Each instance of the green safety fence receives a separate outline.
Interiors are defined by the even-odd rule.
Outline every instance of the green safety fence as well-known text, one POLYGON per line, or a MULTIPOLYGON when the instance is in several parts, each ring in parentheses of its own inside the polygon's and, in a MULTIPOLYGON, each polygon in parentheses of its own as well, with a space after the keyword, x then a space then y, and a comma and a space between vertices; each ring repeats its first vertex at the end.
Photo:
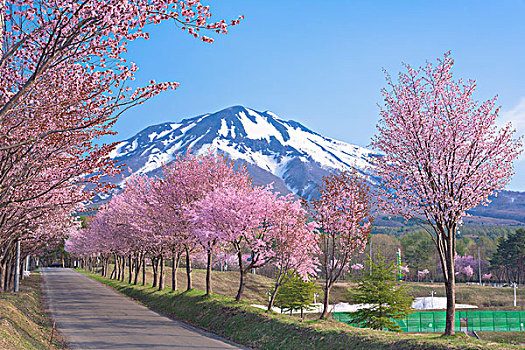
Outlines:
MULTIPOLYGON (((525 331, 525 311, 456 311, 456 320, 455 331, 467 330, 472 331, 525 331)), ((396 320, 403 332, 443 332, 445 328, 445 311, 416 311, 411 313, 405 318, 396 320)), ((352 322, 352 318, 350 313, 333 313, 334 320, 346 323, 355 327, 361 326, 352 322)))
POLYGON ((459 312, 461 320, 466 323, 467 330, 476 331, 525 331, 525 311, 462 311, 459 312))

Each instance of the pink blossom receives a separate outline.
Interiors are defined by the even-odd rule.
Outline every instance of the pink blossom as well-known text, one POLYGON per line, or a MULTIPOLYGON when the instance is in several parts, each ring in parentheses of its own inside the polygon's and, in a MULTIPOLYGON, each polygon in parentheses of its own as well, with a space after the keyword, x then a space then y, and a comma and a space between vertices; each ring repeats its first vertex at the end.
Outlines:
POLYGON ((354 270, 360 270, 364 268, 364 266, 362 264, 359 263, 351 265, 351 269, 354 270))

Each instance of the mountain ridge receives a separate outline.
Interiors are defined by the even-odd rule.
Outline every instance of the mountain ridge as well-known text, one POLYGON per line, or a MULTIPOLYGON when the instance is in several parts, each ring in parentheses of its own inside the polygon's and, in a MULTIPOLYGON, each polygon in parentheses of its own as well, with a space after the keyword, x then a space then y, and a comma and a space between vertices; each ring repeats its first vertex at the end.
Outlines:
MULTIPOLYGON (((178 122, 166 122, 146 127, 135 135, 119 143, 110 154, 111 159, 126 165, 126 169, 120 177, 108 180, 114 183, 120 183, 132 173, 160 175, 161 166, 173 159, 175 154, 188 151, 203 153, 210 150, 219 152, 232 159, 239 165, 246 163, 255 185, 274 183, 274 189, 284 194, 291 193, 310 199, 315 196, 324 176, 337 169, 354 169, 368 178, 371 183, 376 182, 371 160, 379 155, 375 152, 359 146, 326 137, 293 120, 285 120, 270 111, 261 112, 242 106, 232 106, 219 111, 184 119, 178 122)), ((467 221, 509 224, 525 223, 525 192, 502 191, 498 197, 492 197, 493 203, 487 207, 478 207, 470 211, 471 216, 467 221)), ((105 201, 109 197, 102 194, 96 201, 105 201)))
POLYGON ((132 137, 119 143, 110 155, 111 159, 127 164, 133 173, 148 174, 157 171, 163 164, 172 160, 175 154, 190 150, 197 153, 202 153, 208 150, 217 151, 238 162, 245 162, 251 165, 251 173, 264 171, 272 175, 275 181, 282 180, 288 191, 307 198, 313 197, 322 177, 336 169, 355 169, 365 175, 371 175, 369 157, 376 154, 365 148, 322 136, 297 122, 282 119, 270 111, 260 112, 241 106, 233 106, 214 113, 184 119, 177 123, 167 122, 147 127, 132 137), (256 171, 254 167, 258 168, 262 171, 256 171))

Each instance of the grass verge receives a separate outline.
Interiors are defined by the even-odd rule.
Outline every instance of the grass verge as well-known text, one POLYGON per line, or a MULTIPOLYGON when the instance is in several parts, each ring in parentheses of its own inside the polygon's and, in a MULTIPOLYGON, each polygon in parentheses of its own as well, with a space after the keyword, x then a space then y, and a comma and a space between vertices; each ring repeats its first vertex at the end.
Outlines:
POLYGON ((0 348, 4 350, 39 349, 68 349, 66 343, 57 331, 52 329, 53 323, 43 303, 41 287, 41 276, 37 272, 21 281, 20 293, 8 293, 0 294, 0 348), (53 342, 50 343, 52 331, 53 333, 53 342))
POLYGON ((481 339, 499 343, 520 345, 525 349, 525 332, 497 332, 479 331, 477 333, 480 338, 481 339))
POLYGON ((140 302, 151 309, 169 317, 183 321, 245 346, 256 349, 372 349, 376 350, 385 349, 426 349, 430 350, 447 349, 516 349, 520 347, 472 339, 460 334, 454 337, 444 337, 434 334, 404 334, 355 328, 332 320, 311 320, 301 321, 294 317, 268 312, 251 307, 245 302, 237 302, 231 298, 215 294, 206 297, 203 292, 195 289, 185 292, 172 292, 167 289, 160 291, 154 288, 133 285, 108 279, 85 271, 81 271, 90 277, 103 283, 140 302))

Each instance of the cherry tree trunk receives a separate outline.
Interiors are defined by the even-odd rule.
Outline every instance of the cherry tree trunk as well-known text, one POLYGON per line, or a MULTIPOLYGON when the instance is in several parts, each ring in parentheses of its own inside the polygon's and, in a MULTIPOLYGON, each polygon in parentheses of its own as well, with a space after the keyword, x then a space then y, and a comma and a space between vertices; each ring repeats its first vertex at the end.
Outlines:
POLYGON ((122 270, 121 281, 124 282, 125 280, 125 275, 126 261, 125 257, 121 257, 121 272, 122 270))
POLYGON ((239 287, 237 294, 235 298, 236 301, 240 301, 242 297, 243 291, 244 293, 245 283, 245 273, 244 269, 241 268, 239 272, 240 272, 240 276, 239 287))
POLYGON ((142 258, 142 286, 145 286, 146 284, 146 262, 145 253, 142 258))
POLYGON ((329 303, 329 296, 331 288, 331 284, 329 283, 325 283, 324 293, 323 308, 322 315, 321 313, 320 319, 324 319, 328 315, 329 303))
POLYGON ((237 256, 238 254, 239 272, 240 276, 238 292, 235 298, 238 301, 240 301, 245 287, 245 279, 246 271, 250 270, 248 269, 250 268, 243 268, 242 253, 239 249, 237 256))
POLYGON ((128 280, 128 284, 131 284, 132 282, 133 272, 133 262, 131 254, 128 259, 128 274, 129 272, 128 280))
POLYGON ((9 261, 7 264, 6 274, 5 285, 5 290, 7 291, 11 291, 12 282, 13 274, 13 266, 12 261, 9 261))
POLYGON ((157 287, 158 277, 158 259, 153 257, 152 262, 153 278, 152 287, 157 287))
POLYGON ((191 260, 190 253, 188 248, 186 248, 186 265, 187 283, 187 290, 188 290, 192 289, 192 280, 191 271, 192 273, 191 266, 191 260))
POLYGON ((3 259, 0 265, 0 293, 2 293, 6 291, 5 284, 5 278, 7 265, 5 261, 5 259, 3 259))
POLYGON ((180 258, 180 253, 173 254, 172 263, 172 291, 176 291, 178 287, 177 274, 180 258))
POLYGON ((121 269, 120 258, 121 257, 117 256, 115 258, 115 268, 117 269, 116 278, 118 280, 122 279, 121 278, 121 269))
POLYGON ((447 273, 445 276, 445 286, 447 302, 446 315, 445 331, 445 335, 455 335, 455 268, 454 264, 455 254, 455 245, 453 241, 449 239, 449 243, 452 249, 449 249, 445 251, 446 256, 445 257, 447 273))
POLYGON ((135 271, 134 280, 133 284, 136 285, 138 284, 138 277, 140 273, 141 266, 142 260, 140 257, 136 257, 138 258, 135 258, 135 264, 134 262, 135 267, 135 271))
POLYGON ((455 333, 455 282, 453 278, 445 283, 446 289, 447 302, 446 315, 446 320, 445 335, 454 335, 455 333))
POLYGON ((212 254, 209 250, 207 253, 207 260, 206 279, 206 295, 210 295, 212 292, 211 272, 212 260, 212 254))
POLYGON ((160 291, 164 289, 164 259, 163 255, 161 255, 159 260, 160 260, 159 279, 159 285, 158 290, 160 291))
POLYGON ((271 311, 275 300, 276 295, 281 284, 277 283, 276 284, 273 291, 272 291, 268 305, 267 310, 267 311, 271 311))

